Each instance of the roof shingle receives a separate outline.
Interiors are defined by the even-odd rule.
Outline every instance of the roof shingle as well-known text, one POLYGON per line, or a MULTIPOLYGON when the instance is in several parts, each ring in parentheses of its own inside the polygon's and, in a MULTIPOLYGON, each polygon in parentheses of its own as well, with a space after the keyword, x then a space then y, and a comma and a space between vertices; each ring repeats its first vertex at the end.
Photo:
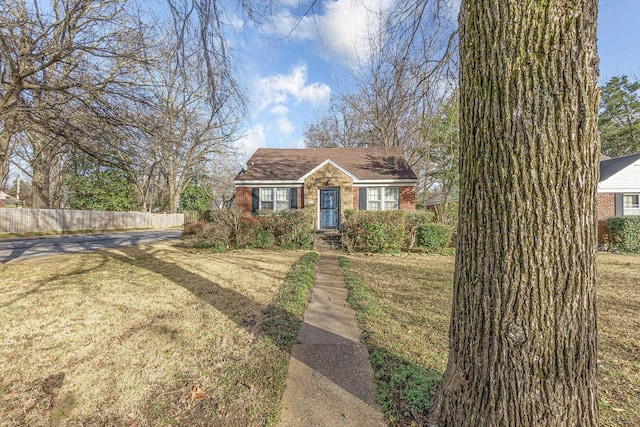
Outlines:
POLYGON ((248 169, 236 177, 236 182, 249 181, 283 181, 298 180, 319 165, 329 159, 353 175, 359 180, 417 180, 416 176, 398 148, 321 148, 299 149, 273 149, 259 148, 248 161, 248 169))
POLYGON ((600 161, 600 182, 601 182, 609 178, 628 166, 634 163, 635 161, 640 160, 640 153, 635 154, 611 159, 609 159, 600 161))

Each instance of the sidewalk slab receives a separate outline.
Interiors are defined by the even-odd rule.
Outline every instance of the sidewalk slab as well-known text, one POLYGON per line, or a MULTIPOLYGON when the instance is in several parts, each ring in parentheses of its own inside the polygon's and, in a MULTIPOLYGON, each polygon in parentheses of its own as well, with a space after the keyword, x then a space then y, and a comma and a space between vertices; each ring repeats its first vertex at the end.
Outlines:
POLYGON ((374 376, 366 347, 361 342, 355 312, 347 302, 346 284, 338 263, 338 255, 334 252, 321 252, 316 277, 316 283, 298 335, 299 344, 294 346, 291 355, 281 417, 280 426, 386 426, 384 418, 376 402, 374 376))

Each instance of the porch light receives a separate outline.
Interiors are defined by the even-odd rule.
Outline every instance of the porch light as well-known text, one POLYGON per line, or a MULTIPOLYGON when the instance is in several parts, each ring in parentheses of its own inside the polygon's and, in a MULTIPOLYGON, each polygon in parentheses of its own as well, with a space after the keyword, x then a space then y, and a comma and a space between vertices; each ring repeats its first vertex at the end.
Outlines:
POLYGON ((326 186, 330 186, 331 185, 331 181, 332 180, 328 179, 325 184, 326 186))

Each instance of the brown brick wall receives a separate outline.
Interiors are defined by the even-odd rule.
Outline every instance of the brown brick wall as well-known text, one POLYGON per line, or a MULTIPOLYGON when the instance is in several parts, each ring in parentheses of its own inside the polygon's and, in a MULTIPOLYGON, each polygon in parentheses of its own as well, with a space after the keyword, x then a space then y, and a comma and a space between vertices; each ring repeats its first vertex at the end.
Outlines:
POLYGON ((411 211, 416 209, 416 193, 415 186, 408 186, 406 187, 400 187, 400 210, 411 211))
POLYGON ((607 239, 607 231, 606 224, 609 217, 615 216, 615 193, 598 193, 597 202, 597 211, 598 233, 598 243, 604 243, 607 239))
MULTIPOLYGON (((236 187, 236 206, 246 212, 251 213, 252 203, 252 188, 248 187, 236 187)), ((304 188, 298 186, 297 197, 297 203, 298 209, 304 208, 304 188)))
POLYGON ((360 188, 358 187, 354 187, 353 192, 353 209, 355 210, 359 210, 360 202, 360 188))
POLYGON ((236 206, 241 209, 248 213, 251 213, 251 208, 252 198, 251 200, 252 193, 252 189, 249 187, 236 187, 236 206))
MULTIPOLYGON (((354 188, 349 177, 330 165, 326 166, 305 180, 305 187, 298 188, 298 208, 301 209, 305 207, 305 202, 312 201, 310 206, 317 207, 318 202, 317 197, 319 187, 323 189, 327 180, 331 179, 331 186, 340 187, 342 204, 341 211, 345 209, 359 209, 360 195, 359 188, 354 188)), ((399 187, 400 195, 400 210, 411 211, 416 209, 416 191, 414 186, 399 187)), ((236 187, 236 205, 247 212, 251 212, 251 205, 252 201, 251 197, 252 191, 251 187, 236 187)))

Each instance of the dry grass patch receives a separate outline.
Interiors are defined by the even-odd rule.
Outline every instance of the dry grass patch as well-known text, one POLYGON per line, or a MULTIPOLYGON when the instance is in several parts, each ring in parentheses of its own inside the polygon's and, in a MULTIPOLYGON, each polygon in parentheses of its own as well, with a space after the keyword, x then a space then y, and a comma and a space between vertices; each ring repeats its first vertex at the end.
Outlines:
POLYGON ((357 311, 364 341, 369 349, 378 387, 378 399, 391 425, 425 424, 431 397, 446 365, 448 350, 447 334, 449 323, 454 262, 454 257, 439 255, 403 255, 396 256, 355 256, 343 257, 342 262, 346 270, 346 278, 350 292, 350 302, 357 311))
POLYGON ((601 413, 601 425, 606 426, 640 426, 640 255, 598 254, 598 271, 599 283, 598 288, 599 386, 599 397, 601 413))
MULTIPOLYGON (((378 398, 392 425, 420 425, 425 422, 429 407, 429 400, 445 368, 448 349, 448 331, 452 292, 454 257, 434 255, 404 255, 393 257, 369 256, 349 256, 343 258, 343 265, 346 269, 352 304, 357 309, 365 343, 369 347, 378 383, 378 398)), ((599 365, 599 396, 602 426, 640 426, 640 304, 640 255, 599 254, 598 258, 599 280, 598 291, 599 365)))
POLYGON ((304 252, 274 252, 249 251, 215 254, 181 248, 175 244, 161 243, 78 255, 63 256, 0 266, 0 425, 65 425, 69 424, 130 425, 262 425, 277 417, 279 397, 271 382, 282 372, 273 370, 288 360, 287 351, 260 331, 265 309, 275 298, 285 276, 304 252))

